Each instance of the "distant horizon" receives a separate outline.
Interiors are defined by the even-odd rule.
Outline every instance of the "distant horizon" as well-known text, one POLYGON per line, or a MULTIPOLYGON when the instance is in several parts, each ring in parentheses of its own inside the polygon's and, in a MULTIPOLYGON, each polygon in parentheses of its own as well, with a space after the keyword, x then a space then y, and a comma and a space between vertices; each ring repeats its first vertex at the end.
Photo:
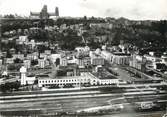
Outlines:
MULTIPOLYGON (((103 18, 101 19, 109 18, 113 18, 117 20, 122 18, 132 21, 167 21, 167 19, 132 19, 124 17, 111 17, 107 16, 105 17, 101 17, 89 16, 91 17, 86 16, 88 18, 94 17, 95 18, 103 18)), ((30 14, 29 16, 25 16, 16 14, 3 14, 5 15, 0 14, 0 18, 5 16, 6 15, 18 15, 20 17, 24 19, 24 18, 27 19, 41 19, 39 18, 30 18, 30 14)), ((84 18, 85 16, 59 16, 59 18, 84 18)), ((48 19, 54 19, 55 16, 51 16, 53 17, 48 19)))
POLYGON ((60 17, 85 17, 83 16, 92 17, 99 17, 104 18, 108 17, 115 18, 117 19, 122 17, 131 20, 167 20, 167 8, 166 10, 167 1, 165 0, 146 0, 144 1, 138 0, 91 0, 0 0, 0 9, 1 7, 0 14, 2 15, 6 15, 13 14, 13 15, 17 14, 20 16, 24 17, 29 17, 31 11, 34 12, 40 12, 42 8, 45 3, 48 7, 48 12, 53 12, 55 11, 55 7, 59 7, 60 17))

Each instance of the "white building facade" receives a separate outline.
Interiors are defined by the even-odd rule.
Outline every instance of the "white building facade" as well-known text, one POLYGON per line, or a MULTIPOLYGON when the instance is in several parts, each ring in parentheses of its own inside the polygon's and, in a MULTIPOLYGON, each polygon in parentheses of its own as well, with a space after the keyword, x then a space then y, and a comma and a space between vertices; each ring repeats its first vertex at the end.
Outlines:
POLYGON ((71 84, 75 86, 80 86, 84 84, 97 85, 104 85, 117 84, 119 83, 119 79, 109 79, 111 78, 105 79, 100 79, 93 75, 94 74, 88 73, 82 73, 82 75, 80 76, 68 76, 64 77, 50 78, 39 78, 38 85, 39 87, 43 87, 47 86, 54 85, 62 86, 67 84, 71 84))

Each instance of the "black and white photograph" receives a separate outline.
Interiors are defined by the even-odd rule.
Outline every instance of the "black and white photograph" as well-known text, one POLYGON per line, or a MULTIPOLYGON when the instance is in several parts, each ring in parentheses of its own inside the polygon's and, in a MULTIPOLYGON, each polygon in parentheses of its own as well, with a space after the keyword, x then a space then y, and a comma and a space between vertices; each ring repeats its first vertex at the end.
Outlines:
POLYGON ((167 117, 167 0, 0 0, 0 117, 167 117))

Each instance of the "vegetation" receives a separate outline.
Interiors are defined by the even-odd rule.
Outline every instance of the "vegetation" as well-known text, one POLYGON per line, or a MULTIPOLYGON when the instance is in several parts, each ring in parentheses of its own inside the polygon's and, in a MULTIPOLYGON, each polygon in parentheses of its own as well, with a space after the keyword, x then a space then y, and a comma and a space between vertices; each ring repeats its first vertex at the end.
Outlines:
POLYGON ((16 81, 17 82, 8 82, 4 84, 1 84, 0 87, 0 91, 3 92, 9 92, 7 91, 12 92, 14 90, 19 90, 20 85, 21 87, 20 82, 16 81))
POLYGON ((23 63, 23 60, 22 60, 18 58, 16 58, 15 60, 14 58, 14 63, 23 63))
POLYGON ((19 71, 20 67, 21 69, 22 64, 20 63, 16 64, 16 63, 12 64, 9 64, 8 66, 8 70, 12 70, 10 71, 15 70, 19 71))
POLYGON ((32 60, 31 63, 32 66, 38 65, 38 60, 32 60))
MULTIPOLYGON (((60 28, 62 24, 66 24, 67 27, 71 25, 80 24, 78 25, 83 24, 83 29, 87 31, 82 34, 86 41, 87 45, 93 48, 98 48, 102 45, 104 44, 117 45, 120 43, 120 40, 124 40, 125 42, 130 43, 140 48, 162 48, 162 47, 166 48, 167 40, 166 42, 167 36, 167 24, 166 20, 158 21, 132 21, 127 19, 121 18, 120 19, 108 18, 106 20, 102 19, 94 18, 95 17, 90 18, 84 17, 79 19, 71 18, 68 19, 64 18, 60 18, 55 21, 50 19, 49 20, 21 19, 16 19, 15 17, 7 20, 3 21, 2 28, 3 37, 7 36, 3 34, 7 31, 11 31, 15 30, 14 36, 10 34, 6 37, 12 36, 10 37, 21 35, 25 35, 25 34, 29 36, 29 39, 35 39, 35 41, 41 41, 45 42, 46 41, 53 44, 58 43, 62 49, 67 50, 65 49, 72 50, 77 46, 81 46, 86 44, 85 43, 82 39, 81 34, 79 37, 78 34, 78 30, 73 29, 69 28, 65 29, 60 32, 59 29, 50 30, 46 30, 44 26, 56 26, 60 28), (106 28, 102 27, 90 27, 90 23, 109 23, 113 25, 111 29, 106 28), (29 29, 32 28, 37 28, 33 30, 29 29), (27 31, 23 30, 27 28, 27 31)), ((11 47, 9 45, 8 47, 12 48, 15 44, 11 44, 11 47)))

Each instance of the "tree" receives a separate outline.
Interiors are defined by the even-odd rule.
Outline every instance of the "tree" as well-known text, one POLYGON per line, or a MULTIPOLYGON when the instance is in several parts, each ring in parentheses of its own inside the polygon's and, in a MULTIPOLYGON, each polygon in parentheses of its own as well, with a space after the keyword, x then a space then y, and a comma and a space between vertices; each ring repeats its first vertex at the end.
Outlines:
POLYGON ((14 58, 14 63, 23 63, 23 61, 21 59, 17 58, 15 60, 14 58))
POLYGON ((6 58, 12 58, 12 56, 10 52, 8 51, 7 50, 6 58))
POLYGON ((83 19, 86 20, 87 20, 87 16, 84 16, 83 19))
POLYGON ((0 91, 2 92, 6 92, 5 85, 6 84, 1 84, 0 87, 0 91))
POLYGON ((5 15, 4 18, 9 18, 14 19, 16 17, 12 14, 8 14, 10 15, 5 15))
POLYGON ((15 90, 19 90, 20 86, 21 86, 19 81, 15 81, 17 82, 8 82, 4 84, 1 84, 0 87, 0 91, 3 92, 11 91, 15 90))
POLYGON ((38 64, 38 60, 32 60, 31 63, 32 66, 34 66, 38 64))
POLYGON ((61 59, 57 58, 55 63, 57 67, 59 64, 60 66, 60 60, 61 59))

